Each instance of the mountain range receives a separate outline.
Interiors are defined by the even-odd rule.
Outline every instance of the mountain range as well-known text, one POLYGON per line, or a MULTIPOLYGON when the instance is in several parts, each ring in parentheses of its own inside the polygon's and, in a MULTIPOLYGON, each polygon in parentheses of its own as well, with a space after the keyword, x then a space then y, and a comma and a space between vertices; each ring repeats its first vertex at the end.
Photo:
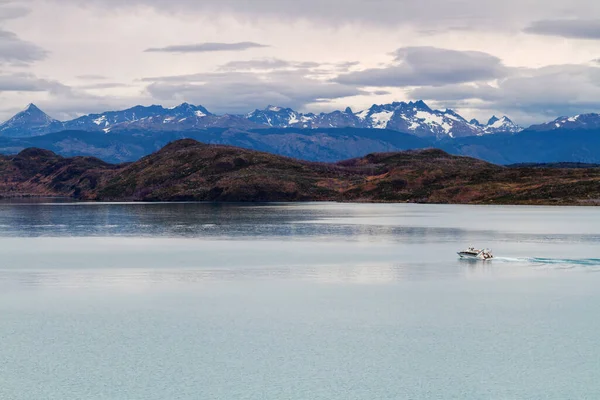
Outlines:
POLYGON ((475 120, 468 121, 453 110, 433 110, 422 101, 414 102, 397 102, 381 105, 374 105, 368 109, 356 112, 347 107, 344 111, 317 114, 311 113, 301 113, 289 108, 271 106, 242 115, 225 114, 217 115, 209 112, 206 108, 185 103, 168 109, 158 105, 147 106, 137 106, 124 110, 85 115, 73 120, 61 122, 50 117, 32 103, 5 123, 0 125, 0 136, 18 138, 32 137, 67 130, 75 130, 107 133, 128 130, 167 131, 185 131, 212 128, 258 129, 263 128, 294 128, 307 129, 342 128, 386 129, 408 133, 418 137, 438 139, 474 136, 503 132, 515 133, 523 130, 506 116, 501 118, 493 117, 484 125, 475 120))
POLYGON ((33 104, 0 126, 0 154, 15 154, 29 147, 48 149, 62 156, 94 156, 111 163, 134 162, 173 141, 188 138, 211 144, 231 145, 311 161, 334 162, 371 153, 430 148, 438 148, 453 154, 473 157, 497 164, 534 163, 600 163, 600 114, 588 114, 559 118, 549 123, 537 125, 521 130, 507 117, 492 117, 486 124, 475 120, 467 121, 452 110, 432 110, 422 101, 374 106, 356 113, 350 109, 318 114, 303 114, 288 108, 271 106, 243 115, 215 115, 203 107, 184 103, 176 107, 138 106, 125 110, 86 115, 70 121, 61 122, 51 118, 33 104))

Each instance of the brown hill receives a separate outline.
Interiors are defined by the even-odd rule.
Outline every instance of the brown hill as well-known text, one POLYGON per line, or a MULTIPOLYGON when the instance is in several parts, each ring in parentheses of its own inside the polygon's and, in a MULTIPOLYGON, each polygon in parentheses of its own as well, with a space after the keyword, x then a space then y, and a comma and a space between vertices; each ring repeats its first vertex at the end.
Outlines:
POLYGON ((600 168, 583 168, 573 169, 529 167, 515 168, 501 167, 472 158, 452 156, 442 151, 433 149, 427 150, 375 154, 334 164, 313 163, 235 147, 208 145, 187 139, 171 143, 159 151, 132 164, 111 165, 94 158, 83 157, 63 158, 49 151, 37 149, 27 149, 15 156, 0 156, 0 196, 66 196, 83 199, 107 201, 179 201, 184 200, 207 201, 296 201, 319 200, 397 202, 527 204, 600 204, 600 168))
POLYGON ((152 200, 246 201, 291 201, 314 200, 341 200, 343 191, 353 184, 359 184, 362 177, 349 169, 337 165, 306 162, 262 152, 220 145, 206 145, 190 139, 184 139, 170 144, 157 152, 123 168, 99 190, 95 192, 95 198, 103 200, 152 200))

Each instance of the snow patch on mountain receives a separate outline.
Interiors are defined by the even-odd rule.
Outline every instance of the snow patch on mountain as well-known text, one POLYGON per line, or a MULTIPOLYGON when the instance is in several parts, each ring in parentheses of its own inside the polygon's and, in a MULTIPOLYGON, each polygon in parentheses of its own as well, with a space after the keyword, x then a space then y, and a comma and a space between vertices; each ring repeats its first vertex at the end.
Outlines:
POLYGON ((500 118, 493 116, 491 117, 486 126, 482 126, 483 130, 483 134, 490 134, 503 132, 508 133, 515 133, 519 132, 523 129, 508 118, 509 117, 504 116, 500 118))
POLYGON ((586 114, 581 114, 569 117, 560 117, 555 120, 548 123, 533 126, 527 129, 529 130, 538 131, 549 131, 557 129, 576 130, 581 130, 600 129, 600 114, 594 113, 590 113, 586 114))
POLYGON ((382 112, 374 113, 371 115, 372 127, 378 129, 383 129, 387 128, 387 125, 394 114, 394 112, 392 111, 380 111, 382 112))

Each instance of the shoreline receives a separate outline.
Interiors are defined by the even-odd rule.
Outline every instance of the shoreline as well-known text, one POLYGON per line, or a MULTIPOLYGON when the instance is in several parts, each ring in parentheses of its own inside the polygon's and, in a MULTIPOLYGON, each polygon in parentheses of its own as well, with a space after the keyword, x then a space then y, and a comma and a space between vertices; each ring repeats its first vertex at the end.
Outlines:
POLYGON ((238 201, 216 200, 218 201, 202 200, 150 200, 112 199, 108 200, 82 199, 66 196, 26 195, 12 196, 0 195, 0 204, 11 204, 10 200, 24 200, 23 203, 29 203, 25 200, 32 200, 30 204, 35 204, 37 200, 64 200, 64 203, 111 204, 193 204, 199 203, 210 204, 223 204, 227 205, 236 204, 263 204, 267 205, 272 204, 292 204, 315 203, 352 204, 405 204, 428 205, 453 205, 486 206, 521 206, 546 207, 550 206, 555 207, 596 207, 600 206, 600 199, 593 200, 559 203, 561 200, 554 202, 520 202, 510 203, 489 201, 475 202, 430 202, 408 201, 364 200, 356 199, 350 200, 328 199, 316 199, 285 201, 266 201, 260 200, 238 201))

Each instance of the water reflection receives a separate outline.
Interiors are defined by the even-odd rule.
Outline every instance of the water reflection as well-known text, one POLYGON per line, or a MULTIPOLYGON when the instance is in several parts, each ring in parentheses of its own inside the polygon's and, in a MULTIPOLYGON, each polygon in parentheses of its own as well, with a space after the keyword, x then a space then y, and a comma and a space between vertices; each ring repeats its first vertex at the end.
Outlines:
POLYGON ((154 203, 60 203, 0 203, 0 237, 171 237, 194 238, 232 238, 251 237, 256 240, 274 238, 300 240, 304 238, 341 238, 348 240, 404 241, 433 243, 458 240, 464 242, 474 240, 497 243, 504 241, 533 242, 600 242, 600 215, 591 210, 505 207, 478 207, 448 206, 347 204, 325 203, 248 205, 244 204, 189 203, 164 204, 154 203))

